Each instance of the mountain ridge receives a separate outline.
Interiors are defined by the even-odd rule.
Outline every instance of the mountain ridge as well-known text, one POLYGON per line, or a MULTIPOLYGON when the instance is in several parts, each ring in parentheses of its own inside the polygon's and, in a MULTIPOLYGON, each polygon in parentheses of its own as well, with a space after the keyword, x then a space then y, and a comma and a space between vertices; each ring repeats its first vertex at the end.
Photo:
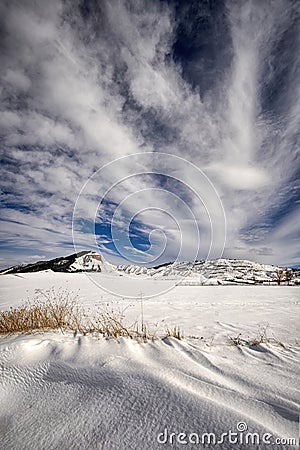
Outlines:
POLYGON ((55 272, 67 272, 71 273, 82 272, 99 272, 121 274, 135 277, 139 276, 174 279, 178 285, 206 285, 229 284, 287 284, 291 285, 300 284, 300 269, 287 268, 245 260, 229 259, 222 258, 215 260, 187 262, 172 262, 158 265, 151 268, 131 264, 125 265, 114 265, 104 260, 100 253, 89 251, 82 251, 64 257, 60 257, 45 261, 38 261, 34 263, 17 265, 0 271, 0 275, 43 271, 48 270, 55 272))

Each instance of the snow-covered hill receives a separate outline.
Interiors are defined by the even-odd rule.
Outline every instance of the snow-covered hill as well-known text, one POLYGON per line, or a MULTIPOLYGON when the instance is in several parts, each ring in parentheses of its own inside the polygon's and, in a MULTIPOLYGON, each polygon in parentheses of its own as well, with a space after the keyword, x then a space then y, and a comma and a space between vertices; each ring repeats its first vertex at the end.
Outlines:
POLYGON ((152 268, 142 268, 138 266, 131 265, 127 266, 119 266, 118 269, 122 270, 126 273, 139 275, 144 274, 154 277, 167 277, 173 279, 178 279, 178 283, 184 285, 241 284, 283 284, 285 283, 296 284, 300 283, 299 270, 282 268, 275 266, 262 264, 244 260, 217 259, 217 260, 189 262, 176 262, 152 268))
POLYGON ((98 252, 83 251, 65 257, 61 257, 46 261, 39 261, 35 263, 17 265, 1 271, 2 274, 20 273, 37 272, 48 270, 52 270, 54 272, 86 272, 90 271, 99 272, 116 272, 117 267, 105 261, 98 252))
POLYGON ((105 261, 103 257, 97 252, 83 251, 66 257, 58 258, 48 261, 40 261, 36 263, 16 266, 2 271, 2 274, 33 272, 45 270, 51 270, 55 272, 101 272, 122 275, 129 275, 135 277, 149 277, 175 280, 178 285, 209 285, 232 284, 300 284, 300 273, 299 269, 288 269, 275 266, 262 264, 245 260, 240 260, 220 259, 207 261, 185 262, 177 262, 164 264, 156 267, 150 268, 134 265, 119 265, 117 266, 105 261))

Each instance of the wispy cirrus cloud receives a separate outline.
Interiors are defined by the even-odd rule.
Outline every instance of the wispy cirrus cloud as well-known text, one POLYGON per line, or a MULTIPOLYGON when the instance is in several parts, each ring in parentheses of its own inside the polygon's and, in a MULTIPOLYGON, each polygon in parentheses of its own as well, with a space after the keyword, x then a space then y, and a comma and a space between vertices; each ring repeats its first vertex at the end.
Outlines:
MULTIPOLYGON (((15 1, 2 1, 0 9, 2 35, 1 44, 1 99, 0 122, 3 155, 1 172, 3 209, 1 229, 7 263, 41 254, 55 256, 72 249, 72 214, 77 197, 88 178, 104 164, 129 154, 165 152, 182 157, 196 164, 212 181, 222 200, 226 214, 228 237, 224 255, 285 264, 300 262, 294 243, 299 229, 293 225, 297 217, 299 190, 299 124, 300 110, 299 3, 292 0, 238 2, 233 0, 211 6, 205 2, 109 1, 15 1)), ((179 182, 150 174, 128 178, 108 192, 108 200, 117 206, 127 196, 137 193, 118 218, 119 229, 128 226, 128 217, 148 206, 153 207, 154 189, 161 188, 180 195, 193 211, 204 242, 209 238, 209 222, 198 199, 179 182)), ((151 163, 145 167, 122 160, 113 174, 91 183, 89 195, 85 197, 83 215, 92 216, 99 200, 98 193, 110 188, 112 182, 136 173, 152 171, 151 163)), ((171 259, 178 253, 178 236, 170 219, 153 212, 139 217, 149 231, 161 227, 169 239, 164 258, 171 259)), ((190 222, 180 223, 187 240, 185 258, 194 257, 195 237, 190 228, 190 222)), ((86 231, 83 226, 79 244, 87 247, 96 245, 92 226, 86 231)), ((171 204, 167 197, 155 196, 157 209, 168 211, 171 204)), ((185 206, 173 204, 174 217, 185 215, 185 206)), ((109 243, 102 238, 101 250, 113 253, 109 243)), ((100 220, 106 219, 111 213, 100 208, 100 220)))

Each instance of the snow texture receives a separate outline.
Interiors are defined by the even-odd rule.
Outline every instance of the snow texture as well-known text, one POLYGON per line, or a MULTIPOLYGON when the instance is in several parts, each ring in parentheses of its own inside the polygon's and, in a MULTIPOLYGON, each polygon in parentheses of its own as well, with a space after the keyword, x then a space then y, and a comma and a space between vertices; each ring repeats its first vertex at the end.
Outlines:
MULTIPOLYGON (((227 441, 209 445, 179 443, 180 439, 195 438, 194 432, 201 438, 204 433, 214 433, 218 442, 224 432, 236 432, 241 422, 247 425, 247 431, 237 433, 243 437, 248 433, 269 434, 271 443, 278 439, 298 438, 298 415, 300 400, 298 377, 300 356, 299 313, 299 288, 295 286, 178 286, 162 296, 144 299, 144 318, 150 328, 157 326, 159 340, 144 343, 122 338, 116 340, 70 333, 38 333, 30 335, 6 336, 0 338, 0 448, 4 450, 96 449, 115 450, 145 450, 190 448, 243 449, 285 449, 298 447, 282 443, 235 444, 227 441), (227 336, 255 337, 261 326, 267 327, 268 335, 274 337, 274 341, 254 346, 233 346, 227 336), (165 324, 169 326, 180 325, 186 337, 180 341, 174 338, 162 338, 165 324)), ((140 318, 141 312, 140 301, 127 298, 117 298, 104 292, 84 273, 57 273, 48 271, 1 276, 1 310, 22 304, 26 298, 33 298, 35 289, 67 289, 78 293, 80 302, 91 312, 108 304, 116 308, 125 309, 128 323, 140 318)), ((96 275, 116 284, 131 283, 129 278, 101 272, 96 275)), ((147 292, 148 288, 159 281, 152 277, 142 278, 135 288, 147 292)))

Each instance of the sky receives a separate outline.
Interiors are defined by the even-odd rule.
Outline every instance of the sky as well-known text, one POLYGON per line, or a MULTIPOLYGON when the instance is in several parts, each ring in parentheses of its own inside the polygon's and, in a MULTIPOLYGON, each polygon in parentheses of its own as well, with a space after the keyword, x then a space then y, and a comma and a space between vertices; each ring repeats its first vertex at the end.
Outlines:
POLYGON ((299 237, 300 211, 299 207, 300 63, 300 3, 295 0, 208 1, 100 0, 2 0, 0 4, 0 65, 1 205, 1 267, 65 255, 85 249, 100 251, 109 262, 124 264, 132 263, 151 266, 170 261, 226 257, 283 265, 300 264, 299 237))

